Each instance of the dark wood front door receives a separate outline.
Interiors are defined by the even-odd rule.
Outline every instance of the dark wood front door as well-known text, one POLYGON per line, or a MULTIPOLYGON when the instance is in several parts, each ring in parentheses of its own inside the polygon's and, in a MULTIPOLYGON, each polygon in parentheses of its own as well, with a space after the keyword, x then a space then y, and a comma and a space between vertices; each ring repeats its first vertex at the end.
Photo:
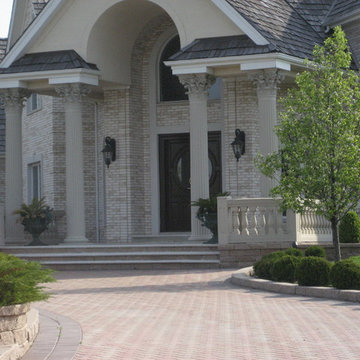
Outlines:
MULTIPOLYGON (((189 134, 159 135, 159 142, 160 170, 160 232, 182 232, 191 231, 190 169, 190 141, 189 134)), ((209 179, 210 193, 215 194, 220 192, 222 188, 221 177, 221 132, 210 132, 208 136, 209 148, 209 179)))

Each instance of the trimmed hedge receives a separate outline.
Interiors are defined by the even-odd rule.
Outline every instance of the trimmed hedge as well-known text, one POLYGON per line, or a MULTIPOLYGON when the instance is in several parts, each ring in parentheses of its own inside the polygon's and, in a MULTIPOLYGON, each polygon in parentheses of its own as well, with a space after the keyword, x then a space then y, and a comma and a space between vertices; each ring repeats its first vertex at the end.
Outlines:
POLYGON ((315 245, 308 247, 305 251, 305 255, 306 257, 310 256, 326 258, 326 254, 325 249, 320 246, 315 245))
POLYGON ((309 256, 301 259, 296 269, 296 278, 300 286, 327 286, 330 281, 330 275, 331 263, 325 259, 318 257, 309 256))
POLYGON ((343 260, 338 262, 333 266, 331 270, 330 275, 331 284, 335 287, 339 289, 349 289, 360 290, 360 266, 350 260, 343 260))
POLYGON ((285 250, 285 254, 292 256, 301 257, 303 257, 303 254, 301 250, 294 248, 288 248, 290 249, 285 250))
POLYGON ((355 211, 348 211, 340 222, 339 227, 339 239, 341 243, 356 243, 360 242, 360 221, 359 217, 355 211))
POLYGON ((27 262, 11 255, 0 253, 0 306, 6 306, 44 300, 51 296, 43 291, 44 287, 37 285, 41 283, 52 282, 56 280, 52 276, 53 271, 49 269, 43 269, 39 263, 35 262, 27 262))
POLYGON ((302 258, 298 256, 286 255, 277 258, 273 263, 271 270, 271 279, 275 281, 286 282, 294 283, 296 279, 295 275, 296 267, 300 262, 302 258))
POLYGON ((272 280, 272 278, 271 269, 275 260, 286 255, 283 251, 277 251, 263 256, 261 260, 255 263, 253 267, 254 271, 254 274, 258 277, 263 279, 272 280))

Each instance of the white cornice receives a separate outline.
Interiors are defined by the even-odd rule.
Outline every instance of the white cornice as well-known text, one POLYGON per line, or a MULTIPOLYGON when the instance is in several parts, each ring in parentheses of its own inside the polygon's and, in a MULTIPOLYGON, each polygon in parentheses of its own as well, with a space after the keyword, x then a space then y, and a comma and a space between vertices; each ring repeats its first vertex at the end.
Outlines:
POLYGON ((178 75, 182 74, 203 73, 213 74, 214 68, 219 68, 229 66, 239 66, 239 70, 243 71, 250 70, 256 70, 274 68, 289 71, 291 70, 291 65, 301 66, 305 66, 303 59, 279 53, 272 53, 266 54, 240 56, 213 58, 187 60, 171 61, 166 61, 165 65, 172 67, 173 74, 178 75))
POLYGON ((53 86, 56 85, 68 83, 81 83, 95 86, 99 85, 100 72, 98 70, 82 69, 72 69, 68 70, 45 71, 33 72, 22 73, 8 74, 0 74, 0 88, 19 88, 17 87, 27 88, 27 83, 32 81, 41 80, 48 80, 49 85, 53 86))
POLYGON ((39 35, 44 28, 50 21, 56 12, 65 1, 66 0, 51 0, 46 6, 34 20, 31 25, 27 28, 25 32, 18 40, 13 46, 9 52, 5 57, 1 63, 1 67, 8 67, 17 59, 24 54, 29 47, 32 43, 39 35))
POLYGON ((224 0, 211 0, 230 20, 236 25, 253 41, 258 45, 268 45, 269 41, 262 35, 246 20, 227 2, 224 0))

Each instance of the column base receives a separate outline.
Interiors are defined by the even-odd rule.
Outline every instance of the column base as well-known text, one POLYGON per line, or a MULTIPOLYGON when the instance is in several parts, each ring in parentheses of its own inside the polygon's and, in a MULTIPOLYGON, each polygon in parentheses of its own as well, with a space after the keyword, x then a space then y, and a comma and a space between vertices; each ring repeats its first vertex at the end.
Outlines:
POLYGON ((64 243, 67 244, 86 244, 91 242, 84 236, 70 236, 66 238, 65 237, 64 243))

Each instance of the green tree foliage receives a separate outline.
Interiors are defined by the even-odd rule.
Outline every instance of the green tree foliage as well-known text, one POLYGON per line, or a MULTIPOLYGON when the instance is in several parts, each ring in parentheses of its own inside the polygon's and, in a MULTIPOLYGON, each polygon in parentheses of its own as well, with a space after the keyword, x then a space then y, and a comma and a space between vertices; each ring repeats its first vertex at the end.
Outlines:
POLYGON ((339 229, 339 238, 341 243, 356 243, 360 242, 360 219, 356 212, 354 211, 349 211, 342 219, 340 222, 339 229))
POLYGON ((39 263, 33 262, 27 262, 11 255, 0 253, 0 306, 6 306, 44 300, 48 298, 50 294, 44 292, 44 287, 38 284, 56 281, 51 275, 53 271, 49 269, 43 269, 39 263))
POLYGON ((267 176, 278 179, 278 185, 272 189, 272 196, 281 196, 283 208, 292 209, 299 214, 310 208, 331 221, 336 261, 341 258, 337 226, 340 220, 349 210, 354 209, 360 198, 360 86, 358 73, 351 69, 351 56, 344 33, 340 27, 336 27, 332 36, 327 39, 322 47, 315 45, 313 62, 307 62, 309 69, 296 76, 296 87, 290 90, 282 103, 284 109, 281 114, 281 122, 275 130, 281 144, 281 152, 258 158, 257 163, 261 171, 267 176), (282 169, 283 176, 278 177, 282 169))

